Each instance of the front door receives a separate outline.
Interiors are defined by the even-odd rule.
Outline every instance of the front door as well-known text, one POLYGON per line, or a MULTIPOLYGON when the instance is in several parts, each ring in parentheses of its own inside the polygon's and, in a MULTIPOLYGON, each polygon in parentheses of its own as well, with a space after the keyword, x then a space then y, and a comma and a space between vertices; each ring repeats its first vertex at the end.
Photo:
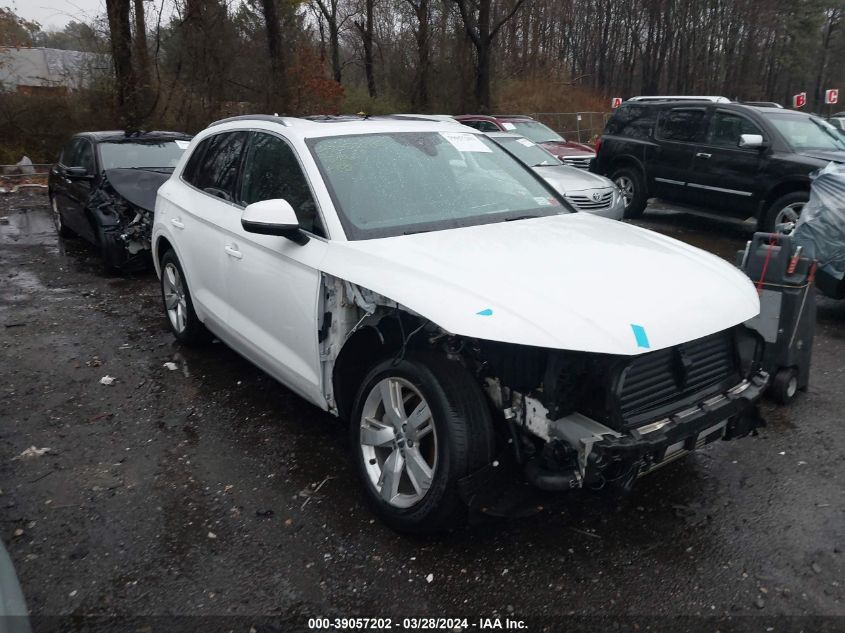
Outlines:
POLYGON ((301 228, 311 237, 303 246, 283 237, 254 234, 244 231, 239 220, 231 225, 226 245, 227 259, 226 274, 229 303, 229 329, 254 362, 309 400, 318 402, 322 399, 321 378, 317 335, 318 307, 321 277, 319 265, 326 253, 326 236, 313 195, 295 151, 283 138, 269 133, 254 131, 246 154, 241 179, 240 204, 245 205, 271 199, 284 199, 294 208, 301 228))
POLYGON ((658 197, 681 202, 694 202, 694 197, 687 185, 691 177, 697 145, 703 134, 706 111, 705 107, 681 107, 661 112, 658 119, 655 134, 657 144, 649 170, 653 179, 653 193, 658 197))
MULTIPOLYGON (((703 141, 696 149, 689 186, 708 208, 731 215, 746 215, 754 213, 758 199, 758 176, 765 160, 765 150, 758 148, 743 148, 739 146, 740 136, 744 134, 763 135, 763 131, 752 121, 744 115, 724 110, 716 110, 712 115, 703 141)), ((769 140, 764 137, 764 143, 769 140)))

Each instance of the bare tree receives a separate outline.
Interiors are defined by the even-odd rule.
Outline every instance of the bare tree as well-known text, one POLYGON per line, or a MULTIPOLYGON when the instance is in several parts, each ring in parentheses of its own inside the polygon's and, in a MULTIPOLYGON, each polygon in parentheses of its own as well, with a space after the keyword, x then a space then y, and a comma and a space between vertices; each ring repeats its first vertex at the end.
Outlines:
POLYGON ((374 0, 364 0, 364 18, 354 22, 356 28, 360 34, 363 46, 364 58, 364 67, 367 84, 368 93, 371 98, 377 98, 377 93, 375 79, 373 53, 374 31, 374 22, 373 18, 374 8, 374 0))
POLYGON ((262 7, 265 24, 268 50, 270 61, 271 70, 267 93, 267 106, 283 112, 287 105, 287 88, 285 52, 282 44, 281 25, 276 0, 262 0, 262 7))
POLYGON ((139 85, 144 86, 149 82, 150 77, 149 58, 147 44, 147 33, 144 0, 134 0, 134 20, 135 26, 134 49, 133 53, 135 57, 136 65, 136 71, 139 85))
POLYGON ((132 57, 132 41, 130 21, 130 0, 106 0, 107 12, 113 61, 116 83, 116 89, 115 93, 118 116, 124 128, 128 130, 138 129, 140 122, 139 118, 137 77, 133 68, 132 57))
POLYGON ((512 6, 504 11, 502 17, 497 20, 493 19, 493 0, 453 0, 458 6, 466 33, 475 48, 476 54, 476 82, 474 95, 476 107, 482 112, 488 111, 491 106, 491 54, 493 42, 501 27, 517 13, 526 0, 512 0, 512 6))
POLYGON ((340 60, 340 45, 339 36, 340 30, 339 7, 339 0, 313 0, 316 4, 320 12, 326 21, 329 34, 330 50, 332 73, 334 80, 340 83, 342 78, 342 68, 340 60))
POLYGON ((417 62, 415 88, 412 98, 414 108, 423 112, 429 108, 429 76, 431 64, 430 59, 430 0, 406 0, 413 10, 416 18, 417 24, 415 31, 415 36, 417 47, 417 62))

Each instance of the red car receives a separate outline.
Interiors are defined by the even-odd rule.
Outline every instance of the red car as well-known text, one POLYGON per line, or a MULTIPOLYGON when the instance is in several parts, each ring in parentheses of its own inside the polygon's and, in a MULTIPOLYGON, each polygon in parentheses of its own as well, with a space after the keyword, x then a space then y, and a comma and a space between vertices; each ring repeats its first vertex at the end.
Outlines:
POLYGON ((596 155, 594 150, 587 145, 566 140, 547 126, 527 115, 459 115, 452 118, 463 124, 483 132, 496 132, 501 131, 519 134, 540 145, 568 165, 581 168, 588 169, 591 161, 596 155))

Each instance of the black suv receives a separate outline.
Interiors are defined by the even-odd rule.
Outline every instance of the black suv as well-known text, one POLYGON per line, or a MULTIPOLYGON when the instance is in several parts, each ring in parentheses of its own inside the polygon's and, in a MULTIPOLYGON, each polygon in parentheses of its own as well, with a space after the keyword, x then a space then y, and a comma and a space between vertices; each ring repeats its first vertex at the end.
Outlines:
POLYGON ((823 119, 808 114, 779 108, 757 107, 733 103, 691 102, 627 103, 614 111, 601 138, 592 171, 611 177, 621 189, 626 202, 625 218, 641 217, 650 196, 682 204, 702 208, 738 217, 756 216, 760 230, 789 232, 809 197, 810 173, 832 161, 845 164, 845 138, 823 119))

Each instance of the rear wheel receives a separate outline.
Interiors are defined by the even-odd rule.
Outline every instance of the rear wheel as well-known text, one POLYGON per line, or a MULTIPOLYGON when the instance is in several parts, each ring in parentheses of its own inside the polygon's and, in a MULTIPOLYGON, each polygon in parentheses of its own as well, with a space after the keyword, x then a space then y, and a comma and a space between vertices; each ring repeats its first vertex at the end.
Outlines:
POLYGON ((209 332, 198 318, 195 312, 190 294, 181 265, 174 251, 169 249, 161 258, 161 290, 164 307, 172 332, 179 341, 190 346, 205 343, 211 338, 209 332))
POLYGON ((760 222, 760 230, 765 232, 789 234, 793 231, 802 211, 809 198, 809 193, 805 191, 796 191, 785 195, 774 201, 766 211, 760 222))
POLYGON ((613 172, 611 178, 620 190, 622 194, 625 204, 624 218, 631 219, 641 218, 647 204, 648 198, 643 177, 639 170, 631 167, 623 167, 613 172))
POLYGON ((461 364, 429 354, 410 355, 399 363, 388 359, 375 366, 365 378, 358 392, 351 425, 352 448, 356 467, 367 497, 377 514, 389 525, 399 531, 421 533, 441 531, 459 526, 466 520, 467 509, 458 492, 458 481, 489 463, 493 457, 494 438, 489 412, 478 384, 461 364))
POLYGON ((50 200, 52 219, 58 235, 61 237, 71 237, 74 233, 65 226, 62 215, 55 197, 51 197, 50 200))

